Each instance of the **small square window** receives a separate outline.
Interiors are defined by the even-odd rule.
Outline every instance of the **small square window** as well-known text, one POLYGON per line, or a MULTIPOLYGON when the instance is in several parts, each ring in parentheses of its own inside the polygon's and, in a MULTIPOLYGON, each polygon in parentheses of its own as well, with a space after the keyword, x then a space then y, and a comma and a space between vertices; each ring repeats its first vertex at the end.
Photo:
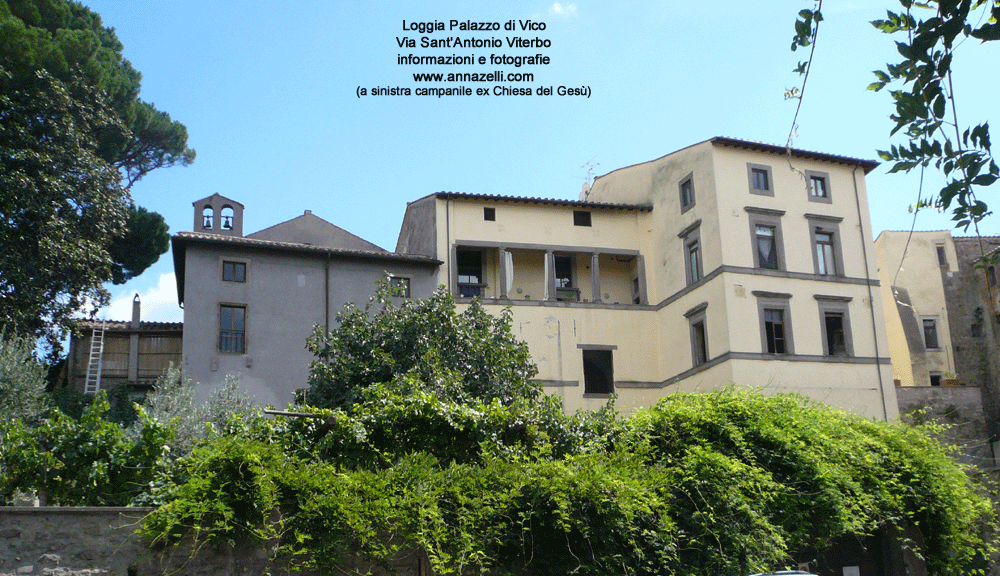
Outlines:
POLYGON ((752 194, 766 196, 774 196, 772 170, 770 166, 757 164, 748 163, 747 166, 749 185, 749 192, 752 194))
POLYGON ((410 278, 391 276, 388 279, 388 283, 390 295, 394 297, 406 298, 410 298, 410 278))
POLYGON ((246 262, 223 261, 223 281, 243 283, 246 281, 246 262))
POLYGON ((829 174, 824 172, 817 172, 808 170, 805 172, 807 181, 808 193, 808 200, 812 202, 832 203, 831 183, 829 174))
POLYGON ((755 190, 759 190, 766 191, 770 190, 770 185, 767 171, 762 169, 758 169, 751 169, 752 185, 755 190))
POLYGON ((574 226, 580 226, 591 227, 591 212, 587 211, 573 211, 574 226))
POLYGON ((496 211, 494 207, 484 207, 484 221, 496 221, 496 211))
POLYGON ((933 372, 929 373, 930 385, 932 386, 941 386, 942 374, 933 372))

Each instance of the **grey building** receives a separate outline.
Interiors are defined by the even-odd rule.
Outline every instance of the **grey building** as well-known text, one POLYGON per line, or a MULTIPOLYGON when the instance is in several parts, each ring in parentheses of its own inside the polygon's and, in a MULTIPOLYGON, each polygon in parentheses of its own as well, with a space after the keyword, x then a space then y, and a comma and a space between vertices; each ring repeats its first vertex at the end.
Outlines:
POLYGON ((271 404, 282 407, 293 400, 295 391, 306 386, 312 356, 305 348, 306 340, 316 326, 332 327, 337 313, 348 301, 362 306, 373 292, 377 281, 388 277, 403 297, 427 297, 437 286, 439 261, 429 257, 391 253, 307 211, 303 215, 246 236, 242 234, 244 205, 217 194, 195 202, 194 232, 180 232, 171 239, 179 302, 184 309, 183 368, 186 376, 199 383, 198 394, 203 397, 223 382, 227 373, 239 375, 242 388, 255 397, 257 405, 271 404))

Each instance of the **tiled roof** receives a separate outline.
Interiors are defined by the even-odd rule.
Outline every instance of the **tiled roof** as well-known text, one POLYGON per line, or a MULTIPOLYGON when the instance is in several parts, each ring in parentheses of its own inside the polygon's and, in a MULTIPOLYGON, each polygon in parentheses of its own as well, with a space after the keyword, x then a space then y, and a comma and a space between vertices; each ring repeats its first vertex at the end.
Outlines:
POLYGON ((442 262, 424 255, 405 254, 383 251, 371 251, 334 248, 298 243, 271 241, 237 236, 230 236, 200 232, 183 231, 173 236, 172 240, 175 245, 193 243, 227 244, 246 247, 310 253, 367 259, 389 260, 436 265, 442 262))
POLYGON ((593 209, 639 211, 648 212, 653 210, 652 204, 620 204, 549 198, 509 196, 502 195, 447 192, 443 191, 432 194, 438 198, 449 199, 483 200, 494 202, 506 202, 532 204, 540 204, 558 206, 566 206, 593 209))
MULTIPOLYGON (((183 322, 150 322, 142 321, 139 326, 138 331, 183 331, 183 322)), ((109 320, 103 322, 105 330, 112 331, 132 331, 131 321, 117 321, 109 320)), ((78 327, 85 329, 94 329, 102 324, 102 320, 82 320, 78 322, 78 327)))
MULTIPOLYGON (((791 148, 791 154, 797 157, 824 161, 859 166, 863 168, 866 174, 879 166, 879 162, 872 160, 867 160, 832 154, 791 148)), ((777 145, 760 142, 727 137, 715 137, 709 140, 714 144, 779 154, 785 154, 788 149, 784 146, 777 145)))

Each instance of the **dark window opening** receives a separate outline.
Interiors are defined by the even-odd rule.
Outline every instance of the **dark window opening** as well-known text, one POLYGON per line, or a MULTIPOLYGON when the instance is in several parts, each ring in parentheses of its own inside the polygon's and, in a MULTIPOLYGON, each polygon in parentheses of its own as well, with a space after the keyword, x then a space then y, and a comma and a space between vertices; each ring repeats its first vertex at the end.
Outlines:
POLYGON ((614 393, 613 362, 613 354, 611 350, 583 350, 584 381, 585 385, 584 392, 588 394, 610 394, 614 393))
POLYGON ((945 246, 937 245, 936 249, 939 266, 947 266, 948 264, 945 250, 945 246))
POLYGON ((245 308, 240 306, 234 306, 222 305, 220 311, 220 324, 219 351, 227 353, 245 353, 245 308))
POLYGON ((570 255, 554 255, 554 261, 555 273, 556 295, 557 300, 574 302, 579 300, 579 290, 574 286, 573 279, 573 268, 574 256, 570 255))
POLYGON ((825 314, 826 348, 827 355, 832 356, 847 356, 848 354, 845 334, 844 317, 842 313, 833 313, 829 312, 825 314))
POLYGON ((929 375, 930 381, 930 386, 941 386, 942 374, 936 374, 932 373, 929 375))
POLYGON ((768 174, 767 170, 753 168, 755 169, 751 169, 752 185, 754 189, 768 191, 769 187, 768 174))
POLYGON ((926 348, 931 349, 939 348, 936 326, 936 321, 932 319, 924 319, 922 322, 923 326, 925 345, 926 348))
POLYGON ((641 297, 639 280, 638 276, 632 278, 632 300, 634 304, 641 304, 641 297))
POLYGON ((786 354, 786 343, 784 321, 784 311, 780 309, 765 309, 765 336, 767 347, 767 352, 773 354, 786 354))
POLYGON ((410 279, 405 277, 389 277, 388 280, 389 291, 391 296, 403 298, 410 298, 410 279))
POLYGON ((704 321, 699 321, 691 324, 691 331, 693 354, 693 366, 698 366, 707 362, 708 358, 707 343, 705 327, 704 321))
POLYGON ((758 225, 756 228, 756 236, 759 268, 778 270, 778 260, 775 233, 775 227, 758 225))
POLYGON ((476 250, 457 250, 457 257, 458 279, 459 296, 465 298, 482 297, 482 288, 486 285, 483 281, 483 253, 476 250))
POLYGON ((484 207, 484 221, 496 221, 496 212, 494 207, 484 207))
POLYGON ((591 212, 587 211, 573 211, 574 226, 584 226, 589 227, 592 225, 591 220, 591 212))
POLYGON ((244 283, 246 280, 246 263, 242 262, 223 261, 223 281, 244 283))

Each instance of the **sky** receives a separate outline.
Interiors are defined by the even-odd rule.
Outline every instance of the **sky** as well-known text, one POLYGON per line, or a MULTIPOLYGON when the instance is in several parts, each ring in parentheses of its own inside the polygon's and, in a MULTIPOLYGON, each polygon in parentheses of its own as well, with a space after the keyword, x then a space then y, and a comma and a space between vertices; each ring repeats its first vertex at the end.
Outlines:
MULTIPOLYGON (((191 166, 156 170, 131 188, 136 203, 164 215, 172 233, 193 229, 194 201, 218 193, 245 204, 244 234, 299 216, 307 210, 387 249, 394 249, 406 203, 438 191, 577 199, 591 165, 595 176, 652 159, 718 135, 783 145, 788 138, 797 101, 784 99, 785 91, 802 83, 793 70, 808 53, 789 51, 796 12, 814 5, 806 0, 719 0, 715 2, 577 1, 449 2, 300 0, 295 2, 257 0, 163 1, 84 0, 122 40, 125 57, 143 74, 141 97, 186 125, 197 158, 191 166), (496 85, 523 88, 553 87, 552 96, 358 96, 360 88, 468 87, 493 89, 496 85), (397 64, 398 55, 548 56, 548 65, 417 66, 397 64), (414 81, 413 73, 496 71, 534 73, 533 82, 424 83, 414 81), (500 39, 501 48, 420 48, 423 38, 500 39), (451 21, 498 22, 500 31, 448 30, 451 21), (550 42, 544 48, 509 48, 508 36, 550 42), (420 34, 414 24, 442 22, 446 30, 420 34), (590 96, 557 96, 559 86, 583 88, 590 96), (529 20, 545 30, 521 31, 521 22, 529 20), (400 48, 403 36, 417 40, 417 48, 400 48), (516 31, 502 29, 513 19, 516 31)), ((897 59, 893 38, 877 31, 867 22, 883 17, 892 4, 872 1, 828 0, 792 144, 797 148, 870 160, 890 145, 891 96, 866 90, 875 70, 897 59)), ((998 48, 973 41, 962 44, 955 58, 955 89, 961 124, 974 124, 996 119, 1000 80, 984 62, 997 62, 998 48)), ((114 300, 100 317, 130 319, 132 294, 141 294, 144 320, 181 321, 170 253, 125 286, 110 286, 114 300)), ((911 229, 920 173, 889 175, 884 164, 866 177, 873 231, 911 229)), ((916 217, 917 230, 952 229, 949 215, 923 209, 916 217)), ((943 176, 926 173, 924 195, 943 186, 943 176)), ((982 234, 1000 234, 1000 216, 982 226, 982 234)))

